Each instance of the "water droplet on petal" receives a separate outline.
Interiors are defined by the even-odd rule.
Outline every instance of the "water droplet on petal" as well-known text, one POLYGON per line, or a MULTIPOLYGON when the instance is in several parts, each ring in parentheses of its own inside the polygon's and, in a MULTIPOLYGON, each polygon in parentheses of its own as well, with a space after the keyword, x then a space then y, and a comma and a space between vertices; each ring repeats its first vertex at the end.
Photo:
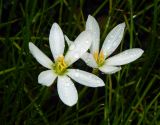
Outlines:
POLYGON ((69 50, 73 50, 75 48, 75 44, 73 42, 69 48, 69 50))
POLYGON ((58 57, 58 54, 55 54, 55 59, 59 58, 58 57))
POLYGON ((84 41, 87 43, 89 43, 89 41, 84 41))
POLYGON ((79 73, 75 73, 75 77, 79 77, 79 73))
POLYGON ((114 41, 113 46, 116 46, 118 44, 115 42, 114 41))
POLYGON ((82 52, 80 53, 84 53, 85 50, 83 49, 79 50, 82 52))
POLYGON ((68 82, 64 84, 66 85, 65 86, 69 87, 70 85, 70 83, 68 82))
POLYGON ((109 47, 108 45, 106 49, 110 49, 110 45, 109 47))
POLYGON ((102 82, 99 80, 95 81, 99 84, 102 82))
POLYGON ((79 58, 79 54, 77 53, 75 53, 74 57, 77 58, 79 58))
POLYGON ((107 41, 110 42, 110 39, 107 41))
POLYGON ((91 61, 88 59, 85 61, 89 63, 91 61))
POLYGON ((105 56, 108 54, 104 53, 104 57, 105 56))
POLYGON ((77 68, 75 72, 75 77, 79 77, 79 70, 77 68))
POLYGON ((114 38, 114 36, 112 35, 109 37, 114 38))
POLYGON ((127 55, 129 53, 126 51, 124 51, 124 55, 127 55))
POLYGON ((94 77, 91 75, 87 76, 92 79, 94 77))

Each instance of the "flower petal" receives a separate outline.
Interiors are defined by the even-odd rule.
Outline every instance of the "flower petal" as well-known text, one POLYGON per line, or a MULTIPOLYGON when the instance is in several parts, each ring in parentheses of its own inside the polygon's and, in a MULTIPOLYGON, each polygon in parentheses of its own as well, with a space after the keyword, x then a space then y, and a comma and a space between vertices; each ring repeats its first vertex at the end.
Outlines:
POLYGON ((76 104, 78 99, 78 94, 73 82, 72 82, 70 78, 66 76, 58 76, 58 82, 57 87, 59 96, 63 103, 69 106, 72 106, 76 104))
POLYGON ((65 61, 66 61, 68 65, 71 65, 72 64, 80 58, 89 48, 91 44, 91 33, 88 31, 83 31, 70 46, 68 51, 65 57, 65 61))
POLYGON ((99 52, 99 48, 100 36, 100 29, 98 23, 94 17, 90 15, 89 15, 87 20, 86 23, 86 30, 88 30, 92 32, 92 42, 90 50, 92 54, 95 52, 99 52))
POLYGON ((52 67, 53 62, 37 47, 31 42, 29 42, 29 49, 31 53, 38 62, 43 66, 47 68, 51 69, 52 67))
POLYGON ((38 83, 43 85, 48 86, 52 85, 57 76, 52 70, 47 70, 42 72, 41 72, 38 77, 38 83))
POLYGON ((125 23, 122 23, 118 25, 112 29, 105 39, 101 50, 104 54, 105 58, 112 54, 119 45, 123 37, 125 25, 125 23))
POLYGON ((99 70, 107 74, 112 74, 119 71, 120 69, 121 71, 121 67, 117 67, 106 65, 105 64, 101 67, 99 67, 99 70))
POLYGON ((82 55, 81 59, 89 66, 93 68, 97 68, 98 66, 92 54, 91 54, 87 52, 86 53, 82 55))
POLYGON ((69 76, 74 80, 79 83, 86 86, 91 87, 97 87, 104 86, 105 85, 102 79, 101 79, 95 75, 81 70, 75 69, 68 69, 68 74, 67 72, 68 76, 69 76))
POLYGON ((115 66, 127 64, 131 62, 136 60, 137 59, 142 55, 144 51, 142 49, 138 48, 132 48, 134 49, 129 49, 122 52, 114 56, 107 59, 106 62, 107 65, 115 65, 115 66))
POLYGON ((69 47, 73 42, 74 41, 72 41, 65 35, 66 36, 64 36, 66 41, 69 47))
POLYGON ((56 60, 57 57, 61 55, 63 55, 64 49, 65 46, 63 33, 61 29, 57 23, 54 23, 51 28, 49 36, 49 42, 51 51, 54 58, 56 60))

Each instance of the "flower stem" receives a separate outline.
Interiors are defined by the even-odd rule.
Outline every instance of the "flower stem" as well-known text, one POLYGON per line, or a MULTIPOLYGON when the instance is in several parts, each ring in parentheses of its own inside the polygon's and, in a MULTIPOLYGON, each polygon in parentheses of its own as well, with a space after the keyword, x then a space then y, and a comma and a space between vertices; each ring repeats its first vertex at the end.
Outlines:
POLYGON ((108 87, 107 82, 108 84, 109 79, 110 78, 106 77, 106 81, 105 90, 105 97, 104 110, 104 123, 108 125, 110 124, 109 119, 109 111, 108 98, 108 87))
POLYGON ((112 85, 111 76, 109 76, 109 108, 111 111, 112 99, 112 85))
POLYGON ((78 121, 79 115, 79 102, 77 102, 76 107, 76 125, 79 125, 79 119, 78 121))
POLYGON ((92 71, 92 73, 98 76, 99 76, 99 73, 97 68, 94 68, 92 71))

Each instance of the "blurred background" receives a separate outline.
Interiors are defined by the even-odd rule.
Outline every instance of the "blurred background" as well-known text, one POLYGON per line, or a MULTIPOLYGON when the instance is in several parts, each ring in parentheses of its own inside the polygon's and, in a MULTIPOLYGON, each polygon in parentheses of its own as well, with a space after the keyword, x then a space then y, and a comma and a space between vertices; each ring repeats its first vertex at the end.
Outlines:
MULTIPOLYGON (((3 125, 160 125, 160 60, 159 56, 160 52, 160 0, 104 0, 22 0, 0 0, 0 124, 3 125), (85 87, 75 82, 75 85, 79 94, 79 101, 74 107, 69 107, 63 104, 59 98, 56 86, 56 82, 50 87, 45 87, 39 84, 37 78, 39 73, 45 69, 37 62, 29 52, 28 48, 28 44, 30 41, 34 43, 47 55, 52 59, 51 51, 50 51, 48 39, 50 29, 53 22, 57 22, 60 26, 65 34, 73 41, 79 33, 85 29, 85 23, 89 14, 95 17, 100 26, 101 34, 101 44, 102 44, 109 31, 115 26, 120 23, 125 22, 126 24, 125 34, 120 45, 113 54, 113 55, 130 48, 142 48, 144 52, 143 56, 134 62, 130 64, 123 66, 121 71, 112 75, 107 75, 99 73, 99 75, 105 82, 106 86, 101 88, 91 88, 85 87)), ((92 71, 82 60, 78 60, 72 67, 82 69, 88 71, 92 71)))

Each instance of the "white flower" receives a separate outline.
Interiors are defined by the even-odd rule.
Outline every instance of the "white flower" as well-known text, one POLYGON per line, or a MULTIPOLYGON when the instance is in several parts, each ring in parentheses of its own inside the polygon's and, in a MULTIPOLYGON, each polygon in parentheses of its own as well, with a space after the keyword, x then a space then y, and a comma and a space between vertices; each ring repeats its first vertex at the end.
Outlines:
POLYGON ((107 74, 111 74, 121 70, 121 65, 127 64, 137 59, 142 55, 144 51, 142 49, 138 48, 129 49, 122 52, 112 57, 109 57, 115 50, 117 48, 121 41, 123 37, 125 27, 125 23, 122 23, 113 28, 110 32, 105 39, 101 49, 99 52, 100 35, 100 31, 99 26, 95 18, 89 15, 86 24, 86 32, 87 30, 91 31, 92 35, 92 44, 90 48, 90 53, 87 53, 87 52, 82 56, 82 60, 84 60, 88 66, 92 67, 93 68, 97 68, 101 71, 107 74))
POLYGON ((54 81, 58 76, 57 84, 57 88, 59 96, 63 103, 64 103, 69 106, 73 106, 77 102, 78 98, 77 90, 76 89, 73 82, 70 80, 72 79, 81 84, 91 87, 97 87, 104 86, 104 82, 98 77, 95 75, 81 70, 75 69, 68 69, 68 67, 79 59, 89 48, 91 44, 91 33, 87 31, 83 31, 75 40, 69 47, 69 49, 66 54, 67 55, 63 56, 65 45, 63 33, 61 29, 57 23, 54 23, 51 28, 49 38, 49 42, 51 51, 54 58, 54 63, 38 48, 32 43, 30 41, 29 46, 30 51, 32 54, 41 65, 47 68, 48 68, 48 70, 41 72, 38 77, 38 83, 39 83, 46 86, 51 86, 54 81))

